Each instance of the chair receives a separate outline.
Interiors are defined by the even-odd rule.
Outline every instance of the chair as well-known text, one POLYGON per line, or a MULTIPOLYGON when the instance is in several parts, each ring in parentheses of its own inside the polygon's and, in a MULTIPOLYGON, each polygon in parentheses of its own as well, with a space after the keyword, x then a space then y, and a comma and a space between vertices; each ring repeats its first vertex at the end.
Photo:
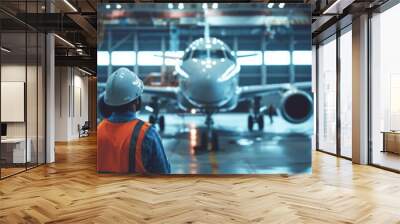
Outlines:
POLYGON ((90 125, 89 121, 85 121, 85 122, 82 126, 78 125, 79 137, 79 138, 84 137, 90 136, 89 135, 90 125))

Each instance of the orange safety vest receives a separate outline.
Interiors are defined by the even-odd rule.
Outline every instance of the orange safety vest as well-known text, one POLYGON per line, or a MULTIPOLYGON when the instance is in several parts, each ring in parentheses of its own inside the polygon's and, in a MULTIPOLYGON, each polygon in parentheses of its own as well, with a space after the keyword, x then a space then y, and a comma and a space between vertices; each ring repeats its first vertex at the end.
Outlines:
POLYGON ((97 171, 100 172, 127 173, 147 173, 142 160, 142 145, 146 132, 150 126, 149 124, 138 119, 135 119, 129 122, 117 123, 110 122, 108 119, 104 119, 99 125, 97 131, 97 171))

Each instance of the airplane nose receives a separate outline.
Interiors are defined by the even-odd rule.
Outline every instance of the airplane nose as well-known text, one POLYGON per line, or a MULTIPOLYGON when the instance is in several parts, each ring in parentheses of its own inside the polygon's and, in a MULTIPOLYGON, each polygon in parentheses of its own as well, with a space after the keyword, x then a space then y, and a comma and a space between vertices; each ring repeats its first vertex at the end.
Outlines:
POLYGON ((225 93, 226 87, 218 84, 215 80, 206 80, 208 81, 203 81, 194 83, 192 91, 191 98, 196 101, 204 103, 209 103, 211 104, 216 103, 225 99, 226 98, 226 94, 225 93))

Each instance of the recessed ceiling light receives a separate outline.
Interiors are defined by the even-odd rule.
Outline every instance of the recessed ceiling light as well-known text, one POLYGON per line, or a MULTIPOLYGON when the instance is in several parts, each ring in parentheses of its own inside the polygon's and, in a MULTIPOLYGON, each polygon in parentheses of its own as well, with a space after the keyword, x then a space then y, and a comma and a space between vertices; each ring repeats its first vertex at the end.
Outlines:
POLYGON ((117 4, 116 7, 117 9, 121 9, 122 7, 122 5, 121 4, 117 4))
POLYGON ((168 3, 168 7, 169 9, 173 9, 174 7, 173 3, 168 3))
POLYGON ((12 51, 4 47, 1 47, 1 49, 0 47, 1 51, 3 51, 7 53, 10 53, 12 51))
POLYGON ((179 3, 178 5, 178 9, 182 10, 183 8, 184 10, 184 4, 183 3, 179 3))
POLYGON ((271 9, 272 7, 273 9, 274 4, 275 3, 268 3, 267 7, 271 9))
POLYGON ((278 7, 280 8, 284 8, 285 4, 286 3, 279 3, 278 7))
MULTIPOLYGON (((325 10, 324 11, 322 14, 336 13, 338 10, 338 7, 346 1, 338 0, 336 1, 334 1, 333 4, 332 4, 325 10)), ((339 12, 337 13, 338 15, 339 13, 339 12)))
POLYGON ((85 74, 89 75, 90 76, 93 74, 85 70, 78 67, 78 71, 79 70, 85 74))
POLYGON ((64 4, 65 2, 73 11, 78 12, 78 11, 68 0, 64 0, 64 4))
POLYGON ((75 45, 74 45, 70 42, 60 36, 56 34, 53 35, 63 42, 73 48, 75 48, 75 45))

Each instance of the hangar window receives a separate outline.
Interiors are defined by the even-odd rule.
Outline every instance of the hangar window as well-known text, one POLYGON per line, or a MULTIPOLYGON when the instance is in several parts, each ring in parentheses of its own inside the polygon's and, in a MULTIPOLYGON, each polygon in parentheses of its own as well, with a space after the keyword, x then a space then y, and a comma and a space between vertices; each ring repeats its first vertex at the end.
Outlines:
MULTIPOLYGON (((175 66, 178 61, 179 63, 180 58, 182 58, 182 60, 186 60, 185 57, 184 52, 182 51, 166 51, 165 54, 166 58, 165 59, 165 65, 170 66, 175 66)), ((190 56, 190 52, 186 52, 189 54, 190 56)), ((163 52, 160 52, 160 56, 162 53, 163 52)))
POLYGON ((136 63, 135 60, 135 56, 136 56, 134 51, 113 51, 111 54, 111 64, 117 66, 126 66, 133 65, 136 63))
POLYGON ((260 51, 238 51, 237 54, 238 58, 238 62, 242 65, 262 65, 262 52, 260 51))
POLYGON ((293 64, 298 65, 311 65, 312 63, 312 52, 310 51, 294 51, 293 54, 293 64))
POLYGON ((159 56, 162 55, 160 52, 154 51, 139 51, 137 61, 138 61, 138 65, 143 66, 159 66, 163 64, 163 58, 159 56))
POLYGON ((108 65, 109 63, 109 53, 106 51, 98 51, 97 54, 97 64, 100 65, 108 65))
POLYGON ((265 51, 264 54, 264 64, 269 65, 289 65, 290 63, 290 52, 288 51, 265 51))

